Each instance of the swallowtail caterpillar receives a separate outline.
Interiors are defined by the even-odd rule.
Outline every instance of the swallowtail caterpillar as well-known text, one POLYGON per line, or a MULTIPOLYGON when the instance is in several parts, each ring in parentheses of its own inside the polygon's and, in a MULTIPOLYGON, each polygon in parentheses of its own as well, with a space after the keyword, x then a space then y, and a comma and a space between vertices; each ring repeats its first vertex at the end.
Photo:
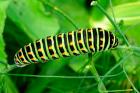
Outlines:
POLYGON ((30 43, 19 50, 15 55, 14 60, 17 66, 19 67, 23 67, 25 66, 33 63, 46 62, 49 60, 53 60, 62 57, 76 56, 82 54, 95 52, 109 50, 107 49, 114 48, 118 45, 118 40, 115 35, 112 34, 112 32, 107 31, 101 28, 93 28, 91 29, 78 29, 80 30, 64 33, 63 33, 53 36, 49 36, 45 38, 41 39, 38 40, 32 43, 30 43))

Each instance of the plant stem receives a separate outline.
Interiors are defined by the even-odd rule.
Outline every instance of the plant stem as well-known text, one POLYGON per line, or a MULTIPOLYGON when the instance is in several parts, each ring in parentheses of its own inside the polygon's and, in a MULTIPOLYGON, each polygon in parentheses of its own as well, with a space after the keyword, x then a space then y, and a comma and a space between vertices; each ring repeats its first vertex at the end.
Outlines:
POLYGON ((99 92, 102 93, 104 92, 102 91, 107 91, 105 86, 102 81, 97 71, 93 62, 93 60, 92 53, 89 53, 89 61, 91 62, 89 62, 91 66, 90 69, 91 73, 96 76, 95 77, 95 78, 97 82, 101 82, 98 84, 100 84, 98 88, 99 92))
MULTIPOLYGON (((107 14, 107 12, 104 10, 104 8, 99 4, 99 2, 98 3, 96 3, 97 8, 103 13, 104 13, 104 14, 115 28, 117 30, 124 40, 126 45, 129 46, 130 44, 129 43, 128 40, 126 38, 123 33, 121 32, 121 30, 117 24, 116 25, 112 18, 107 14)), ((95 2, 95 1, 93 1, 91 3, 92 6, 94 4, 95 5, 93 2, 95 2)), ((97 2, 97 1, 96 1, 97 2)))
POLYGON ((12 64, 14 65, 7 65, 7 68, 4 73, 6 73, 16 68, 17 68, 16 64, 12 64))
POLYGON ((137 88, 136 88, 132 82, 129 78, 129 77, 126 72, 123 64, 123 71, 125 75, 132 87, 136 93, 140 93, 137 88))
POLYGON ((112 0, 109 0, 111 10, 114 21, 115 25, 117 22, 115 17, 114 8, 113 10, 112 0))
POLYGON ((67 15, 60 9, 58 7, 54 6, 48 2, 46 3, 44 0, 41 2, 47 5, 55 11, 62 15, 65 19, 67 19, 77 30, 78 28, 78 27, 71 18, 67 15))
MULTIPOLYGON (((117 64, 113 67, 106 73, 102 79, 102 82, 105 78, 106 77, 114 70, 119 66, 124 63, 125 63, 125 59, 126 60, 134 53, 129 53, 131 54, 128 54, 120 59, 118 64, 117 64)), ((100 83, 102 83, 101 81, 100 83)))

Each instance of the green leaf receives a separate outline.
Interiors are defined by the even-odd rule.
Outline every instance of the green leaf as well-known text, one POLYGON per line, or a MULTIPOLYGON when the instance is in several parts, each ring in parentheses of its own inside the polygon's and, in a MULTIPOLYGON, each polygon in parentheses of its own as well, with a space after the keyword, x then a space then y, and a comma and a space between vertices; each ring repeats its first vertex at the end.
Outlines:
MULTIPOLYGON (((58 71, 66 65, 66 61, 68 60, 65 59, 57 59, 59 60, 48 61, 50 62, 43 64, 45 65, 41 64, 40 63, 41 67, 41 70, 39 74, 39 75, 54 76, 55 76, 58 71)), ((32 79, 32 81, 28 86, 27 91, 26 89, 26 93, 41 93, 46 89, 47 85, 50 86, 48 84, 52 82, 55 78, 49 78, 45 77, 47 78, 38 78, 32 79), (34 85, 38 84, 37 85, 37 86, 34 85)))
POLYGON ((2 76, 1 78, 0 76, 1 81, 0 84, 1 82, 0 92, 2 93, 18 93, 17 89, 16 89, 14 84, 12 80, 7 76, 2 76), (3 92, 1 92, 1 91, 2 91, 3 92))
MULTIPOLYGON (((139 10, 137 9, 140 9, 140 2, 134 2, 132 3, 127 3, 120 5, 114 7, 114 11, 115 15, 117 21, 123 20, 125 26, 126 25, 133 25, 135 23, 140 21, 140 12, 138 12, 139 10)), ((111 11, 109 10, 110 15, 111 13, 111 11)))
POLYGON ((132 3, 140 0, 120 0, 118 3, 118 0, 112 0, 113 5, 118 5, 128 3, 132 3))
MULTIPOLYGON (((96 6, 97 5, 94 6, 94 5, 90 7, 93 7, 92 12, 92 16, 93 22, 96 21, 102 21, 100 20, 104 18, 104 14, 100 11, 99 10, 96 6)), ((104 9, 107 10, 107 9, 109 5, 109 0, 98 0, 97 3, 101 4, 104 9)))
MULTIPOLYGON (((78 26, 78 28, 86 28, 90 26, 89 23, 89 17, 88 13, 85 8, 85 2, 78 0, 66 0, 68 1, 64 0, 58 0, 60 1, 56 0, 49 0, 53 5, 53 6, 59 8, 62 12, 63 10, 64 15, 66 15, 71 18, 71 19, 74 23, 74 24, 78 26), (74 6, 74 7, 71 6, 75 5, 74 6)), ((61 27, 61 32, 64 31, 62 32, 66 32, 70 31, 75 30, 75 28, 68 20, 64 18, 64 16, 57 13, 59 22, 61 27)), ((48 0, 46 0, 44 0, 46 1, 48 0)))
POLYGON ((139 24, 140 26, 139 21, 136 21, 136 23, 130 26, 128 26, 124 27, 125 35, 126 33, 127 37, 130 37, 128 39, 130 43, 134 46, 135 45, 136 46, 140 46, 140 41, 139 32, 140 28, 139 24))
POLYGON ((0 93, 18 93, 18 92, 14 84, 10 78, 8 78, 10 77, 5 75, 2 73, 6 73, 4 71, 8 70, 6 69, 6 65, 4 64, 0 64, 0 93))
MULTIPOLYGON (((126 3, 118 5, 113 7, 113 11, 115 15, 115 18, 117 22, 118 23, 122 21, 124 22, 122 23, 126 26, 129 26, 134 24, 139 23, 140 19, 140 12, 138 12, 139 10, 137 9, 140 9, 140 2, 134 2, 132 3, 126 3)), ((111 24, 106 17, 102 20, 102 21, 96 24, 98 26, 104 26, 106 28, 110 28, 111 26, 111 24)), ((111 7, 110 9, 109 7, 108 11, 107 11, 110 16, 112 16, 113 19, 112 12, 111 7)))
POLYGON ((6 15, 6 10, 8 6, 9 2, 9 0, 1 0, 0 3, 0 63, 1 61, 0 66, 0 93, 17 93, 17 89, 16 91, 15 87, 9 77, 7 76, 2 75, 1 73, 5 73, 4 72, 6 69, 6 65, 4 64, 1 63, 6 63, 7 59, 5 58, 7 57, 5 51, 4 52, 5 46, 5 44, 3 38, 3 34, 2 36, 3 32, 5 23, 6 15))
POLYGON ((85 68, 84 65, 85 67, 85 64, 87 64, 89 56, 88 58, 88 55, 79 55, 81 56, 76 56, 75 58, 75 56, 70 59, 70 61, 69 65, 72 69, 73 70, 76 72, 80 72, 80 71, 84 72, 85 68), (84 68, 83 68, 83 67, 84 67, 84 68))
POLYGON ((9 5, 8 12, 8 17, 14 21, 17 25, 23 29, 24 33, 26 33, 32 40, 36 40, 37 39, 43 38, 49 35, 55 35, 59 28, 59 26, 57 22, 56 18, 55 18, 50 14, 48 13, 47 15, 46 12, 45 13, 44 8, 40 2, 41 1, 33 0, 19 0, 21 1, 17 0, 15 0, 9 5))
POLYGON ((9 1, 6 0, 2 1, 4 0, 0 1, 0 61, 2 62, 6 62, 6 56, 7 58, 5 51, 4 52, 5 47, 4 49, 5 45, 5 44, 3 40, 3 35, 2 35, 4 27, 4 25, 6 17, 6 9, 9 2, 9 1))

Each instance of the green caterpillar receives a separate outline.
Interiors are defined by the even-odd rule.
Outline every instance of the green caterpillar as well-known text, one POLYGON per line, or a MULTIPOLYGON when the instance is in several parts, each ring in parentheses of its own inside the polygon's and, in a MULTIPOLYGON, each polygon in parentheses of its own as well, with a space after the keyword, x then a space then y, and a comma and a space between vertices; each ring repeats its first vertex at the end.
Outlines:
POLYGON ((62 33, 54 36, 49 36, 43 39, 38 40, 32 43, 30 43, 19 50, 15 55, 14 60, 17 66, 19 67, 23 67, 32 63, 47 62, 48 60, 52 60, 57 59, 61 57, 67 57, 75 55, 76 56, 82 54, 101 51, 107 50, 111 48, 115 48, 118 44, 118 40, 111 32, 104 30, 100 28, 93 28, 91 29, 79 29, 79 30, 66 33, 62 33))

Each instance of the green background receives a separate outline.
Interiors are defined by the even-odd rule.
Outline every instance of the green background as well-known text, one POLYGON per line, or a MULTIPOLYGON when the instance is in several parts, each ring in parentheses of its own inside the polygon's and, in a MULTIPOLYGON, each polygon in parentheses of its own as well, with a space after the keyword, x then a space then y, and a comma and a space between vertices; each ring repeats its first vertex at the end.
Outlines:
POLYGON ((92 0, 0 0, 0 93, 95 93, 104 92, 131 93, 135 93, 140 91, 140 31, 140 0, 99 0, 91 6, 90 4, 92 0), (76 30, 79 28, 91 28, 93 27, 100 27, 108 30, 113 32, 119 39, 119 45, 117 48, 110 50, 92 54, 88 54, 66 58, 61 58, 57 60, 50 61, 44 64, 33 64, 22 68, 16 67, 15 69, 13 58, 18 49, 29 43, 41 38, 48 36, 71 31, 76 30), (126 38, 129 44, 127 44, 124 38, 126 38), (112 19, 112 23, 110 22, 112 19))

